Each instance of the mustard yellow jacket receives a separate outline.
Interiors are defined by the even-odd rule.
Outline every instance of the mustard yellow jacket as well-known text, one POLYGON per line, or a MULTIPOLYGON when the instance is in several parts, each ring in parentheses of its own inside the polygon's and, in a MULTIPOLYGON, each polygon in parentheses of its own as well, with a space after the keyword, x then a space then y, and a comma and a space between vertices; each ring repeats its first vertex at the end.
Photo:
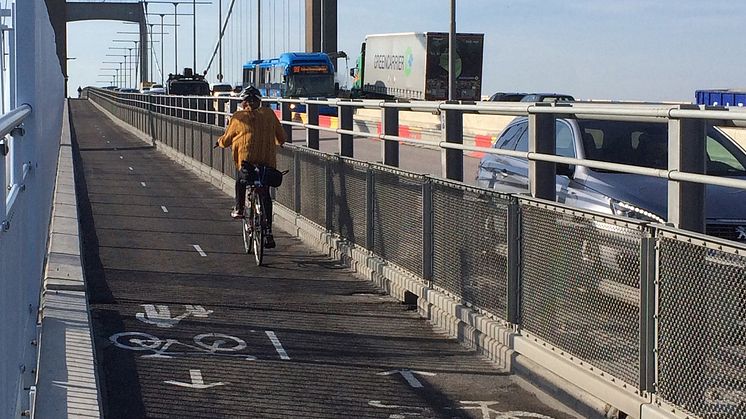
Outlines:
POLYGON ((285 134, 275 114, 270 108, 260 107, 254 110, 250 109, 238 111, 232 115, 229 125, 224 135, 218 139, 218 146, 226 148, 230 146, 236 168, 240 169, 242 160, 253 164, 268 166, 276 168, 276 146, 285 143, 285 134))

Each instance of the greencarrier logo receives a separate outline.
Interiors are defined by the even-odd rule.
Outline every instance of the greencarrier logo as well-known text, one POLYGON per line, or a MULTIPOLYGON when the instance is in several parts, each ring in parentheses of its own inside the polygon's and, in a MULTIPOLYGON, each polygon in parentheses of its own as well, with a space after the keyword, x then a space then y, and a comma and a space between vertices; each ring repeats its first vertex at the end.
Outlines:
POLYGON ((373 56, 373 66, 375 69, 388 70, 403 71, 405 76, 409 76, 411 73, 414 60, 412 49, 410 46, 406 50, 404 55, 394 55, 378 54, 373 56))

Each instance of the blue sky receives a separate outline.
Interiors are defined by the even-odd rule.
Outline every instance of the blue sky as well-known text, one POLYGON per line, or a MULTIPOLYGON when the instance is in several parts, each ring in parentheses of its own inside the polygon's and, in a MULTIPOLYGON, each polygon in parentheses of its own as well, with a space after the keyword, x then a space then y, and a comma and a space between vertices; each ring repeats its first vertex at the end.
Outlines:
MULTIPOLYGON (((746 20, 746 2, 726 0, 462 0, 457 0, 457 25, 459 31, 485 33, 485 53, 483 95, 499 91, 553 91, 572 94, 579 98, 630 100, 692 100, 695 89, 723 87, 745 88, 746 47, 739 29, 746 20)), ((347 52, 352 66, 366 34, 417 31, 448 31, 450 0, 339 0, 339 48, 347 52)), ((112 39, 136 39, 135 35, 117 34, 116 31, 134 31, 137 26, 114 22, 79 22, 68 24, 68 54, 77 59, 70 62, 70 84, 73 90, 79 85, 97 84, 98 74, 115 72, 99 70, 103 61, 118 60, 104 55, 119 52, 107 48, 118 45, 112 39)), ((274 55, 284 50, 297 50, 302 41, 298 17, 301 0, 263 0, 263 56, 274 55), (269 37, 274 27, 274 38, 269 37)), ((225 75, 238 79, 241 62, 255 57, 255 10, 257 0, 236 0, 234 19, 226 37, 225 75)), ((217 0, 212 5, 198 5, 198 67, 203 70, 217 40, 217 0)), ((179 16, 179 67, 192 64, 191 16, 179 16)), ((166 71, 173 71, 173 37, 169 34, 165 38, 166 71)), ((173 5, 150 4, 150 11, 173 12, 173 5)), ((180 13, 191 11, 191 5, 179 6, 180 13)), ((211 70, 207 77, 212 78, 218 72, 211 70)), ((224 13, 230 1, 223 0, 224 13)))

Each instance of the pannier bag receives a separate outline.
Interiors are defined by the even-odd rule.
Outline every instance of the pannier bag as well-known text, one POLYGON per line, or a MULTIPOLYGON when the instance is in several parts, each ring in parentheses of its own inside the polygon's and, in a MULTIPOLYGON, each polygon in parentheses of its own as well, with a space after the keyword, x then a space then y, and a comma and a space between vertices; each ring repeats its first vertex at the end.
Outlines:
POLYGON ((248 184, 253 184, 258 180, 263 185, 271 187, 278 187, 281 185, 283 178, 283 173, 280 171, 271 167, 265 166, 255 166, 243 161, 240 173, 243 181, 248 184))

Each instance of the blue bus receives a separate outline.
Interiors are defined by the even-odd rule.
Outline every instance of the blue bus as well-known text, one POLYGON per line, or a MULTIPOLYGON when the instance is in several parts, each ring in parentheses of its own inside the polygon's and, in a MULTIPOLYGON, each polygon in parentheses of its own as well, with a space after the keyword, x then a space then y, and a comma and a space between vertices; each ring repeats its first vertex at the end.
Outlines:
MULTIPOLYGON (((326 53, 283 53, 277 58, 250 61, 243 65, 243 86, 254 85, 266 97, 272 97, 293 98, 297 97, 314 98, 331 98, 336 97, 338 89, 334 79, 335 70, 332 61, 326 53)), ((323 115, 331 115, 336 116, 336 109, 332 107, 320 106, 319 113, 323 115)), ((293 112, 305 112, 304 106, 295 106, 293 112)))

